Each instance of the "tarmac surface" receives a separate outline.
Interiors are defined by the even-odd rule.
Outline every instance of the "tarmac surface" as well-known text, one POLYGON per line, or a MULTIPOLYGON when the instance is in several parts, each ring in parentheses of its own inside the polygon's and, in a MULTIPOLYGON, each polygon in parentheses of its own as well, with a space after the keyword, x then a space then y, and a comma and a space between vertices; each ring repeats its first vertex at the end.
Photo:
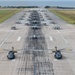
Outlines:
POLYGON ((75 37, 75 26, 70 24, 69 24, 58 17, 52 13, 45 9, 41 8, 37 8, 37 9, 26 9, 16 14, 4 22, 0 24, 0 75, 75 75, 75 41, 74 43, 75 37), (41 14, 44 20, 45 21, 41 21, 40 28, 41 26, 41 29, 33 30, 30 25, 28 26, 25 24, 30 22, 27 20, 29 19, 31 12, 31 10, 37 10, 38 13, 41 14), (56 45, 58 50, 64 49, 61 52, 63 56, 63 58, 59 60, 54 58, 54 53, 52 53, 52 50, 55 50, 55 47, 56 45), (16 51, 18 51, 19 52, 15 54, 16 58, 17 59, 9 60, 7 57, 8 51, 10 51, 12 46, 13 47, 14 47, 16 51), (53 27, 55 26, 60 26, 61 29, 59 30, 55 30, 53 27), (35 34, 38 38, 39 39, 32 39, 35 34), (12 30, 11 27, 14 26, 16 27, 16 30, 12 30), (16 24, 16 22, 21 22, 21 24, 16 24), (21 18, 23 18, 23 20, 18 20, 21 18), (46 25, 43 25, 43 23, 46 23, 46 25))

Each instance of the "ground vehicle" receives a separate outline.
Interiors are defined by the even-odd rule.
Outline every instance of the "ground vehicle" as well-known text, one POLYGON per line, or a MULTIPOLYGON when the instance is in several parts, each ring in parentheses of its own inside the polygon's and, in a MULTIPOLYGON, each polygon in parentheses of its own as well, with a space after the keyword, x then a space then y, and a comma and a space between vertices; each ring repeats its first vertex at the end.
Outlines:
POLYGON ((52 22, 52 24, 56 24, 56 22, 52 22))
POLYGON ((60 30, 60 28, 61 27, 57 26, 52 27, 55 29, 60 30))
POLYGON ((26 17, 24 15, 20 17, 26 17))
POLYGON ((44 36, 36 35, 35 34, 29 37, 32 39, 42 39, 43 37, 44 36))
POLYGON ((47 24, 46 23, 42 23, 42 25, 47 26, 47 24))
POLYGON ((29 26, 31 24, 29 23, 25 23, 25 25, 29 26))
POLYGON ((7 57, 9 60, 15 59, 15 56, 14 51, 9 51, 7 57))
POLYGON ((40 27, 38 26, 33 26, 30 28, 35 29, 40 29, 40 27))
POLYGON ((58 51, 55 51, 55 53, 54 57, 57 59, 62 59, 62 55, 60 50, 56 50, 58 51))
POLYGON ((34 39, 38 39, 38 38, 35 34, 30 38, 34 39))
POLYGON ((44 21, 44 19, 42 18, 39 20, 44 21))
POLYGON ((34 20, 30 22, 33 24, 39 24, 40 22, 41 21, 34 20))
POLYGON ((14 26, 10 28, 13 30, 16 30, 16 27, 14 26))
POLYGON ((19 18, 19 20, 25 20, 23 18, 19 18))
POLYGON ((16 24, 21 24, 21 22, 19 21, 17 21, 16 24))
POLYGON ((17 51, 14 51, 14 47, 11 48, 13 49, 9 51, 7 55, 7 58, 10 60, 15 59, 15 53, 17 53, 17 51))
POLYGON ((62 59, 62 55, 60 50, 57 50, 57 47, 55 47, 55 51, 52 51, 54 54, 55 52, 54 57, 57 59, 62 59))

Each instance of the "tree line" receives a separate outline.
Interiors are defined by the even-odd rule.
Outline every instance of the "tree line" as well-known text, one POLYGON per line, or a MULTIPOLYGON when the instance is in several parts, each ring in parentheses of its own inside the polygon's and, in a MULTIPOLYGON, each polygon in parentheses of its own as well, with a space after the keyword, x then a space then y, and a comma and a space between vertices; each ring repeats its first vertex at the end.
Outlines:
POLYGON ((0 8, 38 8, 38 6, 0 6, 0 8))
POLYGON ((54 8, 65 9, 75 9, 75 7, 66 7, 54 6, 46 6, 43 8, 54 8))

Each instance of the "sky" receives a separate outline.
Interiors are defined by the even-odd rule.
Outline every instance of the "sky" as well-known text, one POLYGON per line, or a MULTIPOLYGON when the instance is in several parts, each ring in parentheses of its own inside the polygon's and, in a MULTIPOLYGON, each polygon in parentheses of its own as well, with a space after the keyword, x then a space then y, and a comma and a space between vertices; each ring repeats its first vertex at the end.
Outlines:
POLYGON ((3 6, 30 6, 28 5, 33 6, 35 5, 36 6, 47 6, 45 5, 53 6, 57 6, 70 7, 75 7, 75 0, 0 0, 0 5, 3 6))
POLYGON ((75 0, 0 0, 1 1, 75 1, 75 0))

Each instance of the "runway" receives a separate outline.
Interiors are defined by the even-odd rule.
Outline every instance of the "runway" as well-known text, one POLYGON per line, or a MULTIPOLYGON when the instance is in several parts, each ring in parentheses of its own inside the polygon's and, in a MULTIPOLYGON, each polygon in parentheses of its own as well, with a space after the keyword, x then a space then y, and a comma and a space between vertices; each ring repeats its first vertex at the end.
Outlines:
POLYGON ((0 24, 0 75, 75 75, 75 44, 74 40, 75 36, 75 26, 70 24, 69 24, 58 17, 52 13, 47 10, 47 9, 42 8, 38 8, 36 9, 25 9, 18 13, 13 16, 4 22, 0 24), (32 12, 32 10, 35 10, 40 14, 44 20, 43 22, 40 18, 40 22, 39 26, 41 28, 36 30, 31 28, 32 27, 31 21, 30 23, 29 18, 32 12), (16 58, 16 59, 11 60, 7 59, 7 57, 8 51, 4 51, 7 50, 11 50, 11 47, 13 47, 19 52, 15 54, 16 58), (63 58, 59 60, 54 58, 54 53, 51 53, 51 51, 55 49, 55 46, 57 46, 57 49, 63 49, 65 50, 61 51, 63 58), (57 25, 61 27, 61 29, 60 30, 56 30, 52 27, 55 25, 57 25), (11 29, 12 26, 14 26, 18 29, 15 30, 11 29), (15 23, 20 21, 22 23, 20 24, 16 24, 18 23, 15 23), (28 23, 31 25, 26 25, 26 23, 28 23), (23 20, 19 20, 21 18, 23 18, 23 20), (46 23, 46 25, 43 25, 43 23, 46 23), (55 22, 55 24, 51 23, 54 22, 55 22), (34 38, 37 37, 37 39, 34 38))

